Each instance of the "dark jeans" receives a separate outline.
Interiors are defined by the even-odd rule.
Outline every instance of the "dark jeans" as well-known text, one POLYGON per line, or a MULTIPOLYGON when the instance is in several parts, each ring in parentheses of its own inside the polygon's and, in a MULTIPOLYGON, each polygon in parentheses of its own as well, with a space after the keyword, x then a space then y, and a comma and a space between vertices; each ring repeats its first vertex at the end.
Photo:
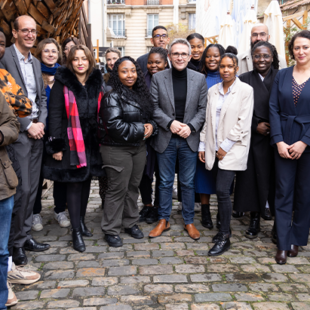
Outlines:
MULTIPOLYGON (((140 191, 143 204, 145 205, 152 204, 152 194, 153 190, 152 189, 152 185, 153 179, 151 179, 145 174, 144 173, 141 182, 139 186, 140 191)), ((156 163, 155 170, 155 175, 156 179, 155 184, 155 195, 154 206, 158 207, 159 203, 159 175, 158 166, 156 163)))
POLYGON ((0 309, 6 309, 5 305, 8 297, 7 280, 8 257, 9 255, 8 247, 8 243, 10 232, 11 220, 12 212, 14 204, 14 196, 0 201, 0 309))
POLYGON ((217 170, 216 183, 216 191, 218 203, 218 208, 220 217, 221 225, 220 232, 227 234, 229 233, 230 224, 232 209, 232 205, 230 196, 232 183, 235 175, 235 171, 223 170, 218 168, 218 160, 216 160, 214 164, 214 168, 212 168, 217 170))
POLYGON ((176 162, 178 159, 179 167, 179 178, 181 187, 182 203, 183 204, 182 213, 183 218, 186 225, 193 223, 194 217, 195 192, 194 183, 194 178, 196 169, 197 157, 197 152, 193 152, 188 145, 187 140, 180 137, 172 136, 172 137, 166 149, 163 153, 157 153, 160 180, 159 189, 159 207, 158 211, 159 215, 159 219, 164 219, 169 222, 172 206, 172 193, 175 175, 175 168, 176 162))
POLYGON ((87 205, 90 192, 91 178, 83 182, 67 183, 67 196, 68 208, 72 229, 76 229, 80 227, 80 217, 85 217, 87 205))

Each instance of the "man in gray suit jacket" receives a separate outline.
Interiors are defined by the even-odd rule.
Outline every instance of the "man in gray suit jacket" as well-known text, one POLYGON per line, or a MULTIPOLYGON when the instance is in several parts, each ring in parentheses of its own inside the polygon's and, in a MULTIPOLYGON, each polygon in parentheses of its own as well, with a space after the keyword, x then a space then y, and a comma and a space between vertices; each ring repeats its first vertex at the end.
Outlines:
POLYGON ((153 117, 159 126, 159 134, 152 140, 151 144, 157 153, 160 179, 159 192, 159 222, 155 229, 150 232, 149 237, 156 237, 161 235, 163 231, 170 229, 169 221, 172 208, 172 192, 174 180, 176 159, 179 164, 179 179, 181 186, 181 191, 183 206, 182 213, 186 229, 190 237, 196 240, 200 238, 200 234, 193 224, 195 199, 194 178, 196 170, 197 156, 200 134, 205 118, 205 112, 207 100, 207 84, 203 75, 192 70, 187 69, 187 65, 191 57, 191 45, 184 39, 175 39, 169 49, 168 56, 172 64, 172 68, 158 73, 153 76, 151 86, 151 92, 154 103, 154 113, 153 117))
POLYGON ((47 244, 40 244, 33 239, 30 233, 32 222, 32 213, 37 191, 40 173, 43 150, 43 137, 46 124, 47 111, 45 90, 42 75, 40 62, 32 56, 30 50, 34 45, 36 38, 36 23, 31 17, 23 15, 17 18, 14 24, 13 35, 15 39, 15 44, 6 49, 5 55, 1 60, 2 67, 8 71, 14 78, 17 84, 21 86, 24 92, 32 102, 32 114, 28 117, 18 119, 20 123, 20 131, 18 140, 12 146, 21 168, 22 183, 17 189, 14 207, 15 215, 11 226, 15 233, 11 233, 9 243, 14 245, 13 254, 13 260, 16 265, 23 265, 27 264, 27 258, 25 254, 25 249, 31 251, 44 251, 51 247, 47 244))

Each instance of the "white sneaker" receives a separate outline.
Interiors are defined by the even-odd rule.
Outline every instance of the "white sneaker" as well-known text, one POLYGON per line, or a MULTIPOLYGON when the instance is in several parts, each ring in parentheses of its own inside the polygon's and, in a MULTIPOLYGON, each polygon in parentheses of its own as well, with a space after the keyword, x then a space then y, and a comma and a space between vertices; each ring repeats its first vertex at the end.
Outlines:
POLYGON ((13 262, 11 271, 8 272, 7 278, 8 282, 16 284, 31 284, 36 282, 40 279, 41 275, 38 273, 33 271, 27 270, 20 266, 16 266, 13 262))
POLYGON ((66 213, 65 211, 62 212, 58 213, 58 215, 55 211, 54 213, 54 217, 58 222, 60 226, 61 227, 66 228, 64 227, 69 227, 70 225, 71 224, 69 219, 67 218, 66 213))
POLYGON ((6 303, 5 306, 9 307, 17 304, 18 302, 18 300, 14 292, 13 291, 9 282, 7 282, 8 294, 8 298, 6 303))
POLYGON ((40 214, 35 214, 33 215, 32 226, 32 230, 37 231, 41 231, 43 229, 43 225, 42 216, 41 218, 40 214))

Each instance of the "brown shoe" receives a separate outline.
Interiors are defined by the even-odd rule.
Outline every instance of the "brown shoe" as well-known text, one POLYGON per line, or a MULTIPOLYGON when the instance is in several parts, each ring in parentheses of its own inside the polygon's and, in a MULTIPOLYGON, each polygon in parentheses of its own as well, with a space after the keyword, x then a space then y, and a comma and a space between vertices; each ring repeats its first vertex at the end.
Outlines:
POLYGON ((287 258, 287 253, 288 251, 277 250, 277 252, 275 258, 275 259, 277 263, 278 264, 283 265, 281 264, 286 264, 287 258))
POLYGON ((291 250, 288 251, 288 256, 291 257, 296 257, 298 254, 298 246, 294 245, 291 245, 291 250))
POLYGON ((149 237, 152 238, 158 237, 159 236, 165 231, 171 230, 170 229, 170 223, 165 220, 166 219, 160 219, 156 227, 149 233, 149 237))
POLYGON ((191 238, 195 240, 201 239, 200 238, 200 234, 199 232, 194 225, 195 224, 188 224, 184 226, 184 230, 186 230, 191 238))

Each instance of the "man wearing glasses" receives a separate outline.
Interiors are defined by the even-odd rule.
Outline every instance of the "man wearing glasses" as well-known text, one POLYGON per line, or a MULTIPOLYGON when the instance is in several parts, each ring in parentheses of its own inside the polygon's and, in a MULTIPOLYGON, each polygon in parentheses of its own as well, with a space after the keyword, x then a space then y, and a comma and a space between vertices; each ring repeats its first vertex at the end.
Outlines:
MULTIPOLYGON (((251 48, 247 51, 243 53, 238 55, 239 64, 239 68, 238 75, 248 72, 253 70, 253 63, 251 53, 251 51, 254 46, 257 42, 264 41, 269 41, 270 37, 268 27, 264 24, 260 24, 253 25, 251 32, 251 48)), ((280 69, 288 67, 287 66, 285 58, 285 57, 281 56, 283 55, 278 55, 280 64, 279 62, 280 69)))
POLYGON ((150 232, 149 237, 153 238, 160 236, 162 232, 170 229, 170 225, 169 221, 172 208, 172 192, 175 174, 175 170, 176 160, 179 164, 179 178, 183 205, 182 212, 185 226, 184 228, 192 239, 197 240, 200 238, 200 234, 193 224, 195 197, 194 178, 196 169, 198 145, 199 145, 200 131, 203 125, 205 118, 205 112, 207 101, 207 86, 204 75, 186 68, 191 58, 191 47, 188 41, 184 39, 175 39, 167 52, 173 68, 156 73, 153 77, 151 85, 151 93, 154 104, 154 111, 153 118, 158 125, 159 129, 158 135, 154 136, 151 144, 157 153, 160 180, 159 187, 159 207, 158 209, 159 221, 156 227, 150 232))
POLYGON ((46 98, 40 63, 36 58, 32 56, 30 51, 36 40, 37 33, 35 20, 29 16, 24 15, 19 17, 15 20, 12 32, 16 43, 7 48, 4 56, 1 60, 1 66, 9 72, 13 77, 18 85, 22 87, 24 93, 32 102, 32 111, 31 115, 24 118, 18 118, 20 125, 20 131, 18 140, 12 146, 15 152, 15 156, 21 168, 21 184, 16 191, 13 214, 15 213, 14 219, 11 226, 15 233, 11 232, 9 244, 13 244, 13 262, 17 265, 26 265, 28 260, 24 250, 40 252, 47 250, 50 246, 47 244, 42 244, 35 241, 30 234, 32 224, 33 208, 37 192, 40 173, 43 150, 43 138, 47 114, 46 98))
MULTIPOLYGON (((160 47, 166 49, 168 44, 169 44, 170 38, 169 40, 167 29, 163 26, 157 26, 153 28, 152 33, 151 43, 156 47, 160 47)), ((149 53, 146 53, 138 58, 137 61, 141 68, 143 73, 146 73, 147 69, 147 65, 148 57, 149 53)), ((168 66, 170 69, 171 65, 169 59, 168 62, 168 66)))

